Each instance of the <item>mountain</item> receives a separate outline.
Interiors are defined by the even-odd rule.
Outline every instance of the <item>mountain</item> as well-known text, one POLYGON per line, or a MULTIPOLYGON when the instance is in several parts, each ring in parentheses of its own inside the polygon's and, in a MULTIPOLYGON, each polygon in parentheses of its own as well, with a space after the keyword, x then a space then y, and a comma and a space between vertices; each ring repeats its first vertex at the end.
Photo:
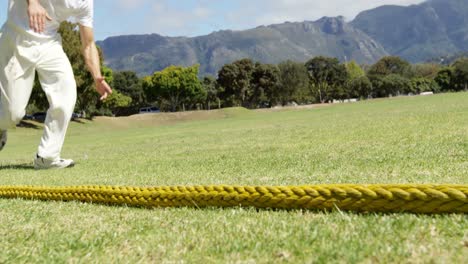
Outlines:
POLYGON ((317 55, 336 57, 343 61, 348 60, 355 60, 360 63, 373 63, 384 55, 396 55, 413 62, 420 62, 448 57, 468 51, 468 0, 429 0, 421 4, 403 7, 387 5, 360 13, 354 20, 348 23, 341 17, 326 17, 314 22, 310 21, 263 26, 243 31, 220 31, 204 36, 191 38, 183 37, 166 37, 155 34, 112 37, 98 43, 102 48, 108 65, 115 70, 134 70, 140 75, 147 75, 173 64, 186 66, 201 63, 201 74, 215 74, 224 64, 246 57, 265 63, 276 63, 288 59, 303 62, 317 55))
POLYGON ((112 37, 98 43, 104 53, 107 65, 116 70, 134 70, 140 75, 147 75, 173 64, 186 66, 199 63, 201 75, 208 74, 214 75, 225 64, 239 59, 248 57, 264 63, 278 63, 288 59, 304 62, 312 57, 320 55, 336 57, 342 60, 355 60, 360 63, 371 63, 388 54, 382 46, 360 30, 345 22, 343 17, 325 17, 317 21, 307 21, 299 23, 286 23, 268 26, 263 26, 243 31, 220 31, 204 36, 190 38, 184 37, 165 37, 157 34, 145 35, 136 35, 112 37))
POLYGON ((441 56, 445 56, 461 52, 468 50, 468 0, 430 0, 420 4, 406 7, 396 6, 383 6, 360 13, 350 24, 361 30, 380 43, 390 54, 402 57, 412 62, 418 62, 441 56))

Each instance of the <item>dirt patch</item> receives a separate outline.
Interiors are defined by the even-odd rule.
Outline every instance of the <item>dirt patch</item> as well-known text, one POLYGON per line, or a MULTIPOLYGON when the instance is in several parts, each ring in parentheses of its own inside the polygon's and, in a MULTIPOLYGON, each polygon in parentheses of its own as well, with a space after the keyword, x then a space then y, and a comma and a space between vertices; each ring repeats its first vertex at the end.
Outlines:
POLYGON ((282 106, 270 108, 262 109, 258 109, 254 111, 267 112, 272 112, 290 110, 308 109, 312 109, 326 107, 333 105, 331 104, 326 103, 322 104, 313 104, 307 105, 289 106, 282 106))
POLYGON ((316 104, 314 105, 307 105, 284 107, 280 107, 265 109, 249 110, 241 107, 227 108, 218 110, 202 111, 193 111, 170 113, 163 113, 141 114, 124 117, 95 117, 94 120, 96 123, 111 127, 122 128, 140 127, 151 126, 169 125, 183 122, 207 120, 219 119, 243 116, 256 113, 257 112, 273 112, 293 110, 304 109, 311 109, 329 106, 331 104, 316 104))
POLYGON ((164 113, 144 114, 134 115, 126 117, 96 117, 94 121, 101 124, 122 128, 132 127, 153 126, 174 124, 183 122, 192 121, 204 120, 219 119, 226 118, 227 114, 222 110, 212 110, 210 111, 194 111, 171 113, 164 113))

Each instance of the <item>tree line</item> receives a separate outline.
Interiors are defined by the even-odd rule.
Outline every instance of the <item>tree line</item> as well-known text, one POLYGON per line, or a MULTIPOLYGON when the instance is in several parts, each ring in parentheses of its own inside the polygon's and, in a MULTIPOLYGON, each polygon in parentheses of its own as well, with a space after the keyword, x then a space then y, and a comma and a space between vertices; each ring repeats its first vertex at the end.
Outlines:
MULTIPOLYGON (((156 106, 163 111, 179 111, 240 106, 252 109, 278 106, 293 103, 302 104, 325 103, 337 100, 379 98, 392 96, 418 94, 422 92, 452 92, 468 90, 468 58, 461 58, 449 66, 432 63, 412 64, 398 57, 392 56, 385 57, 372 65, 360 65, 353 61, 341 63, 338 59, 320 56, 312 58, 305 63, 287 61, 277 64, 264 64, 248 59, 242 59, 223 66, 219 71, 216 77, 212 76, 199 77, 199 65, 189 67, 171 66, 152 75, 139 78, 136 73, 131 71, 115 72, 103 65, 103 71, 106 79, 114 89, 114 93, 105 102, 100 102, 94 90, 92 77, 86 70, 84 61, 81 55, 79 34, 76 30, 76 24, 64 23, 60 27, 64 49, 70 59, 74 70, 78 88, 77 112, 85 112, 89 118, 95 115, 129 115, 137 113, 141 107, 156 106)), ((43 93, 34 91, 29 111, 43 110, 47 108, 47 102, 43 93)), ((34 89, 40 89, 37 82, 34 89)))

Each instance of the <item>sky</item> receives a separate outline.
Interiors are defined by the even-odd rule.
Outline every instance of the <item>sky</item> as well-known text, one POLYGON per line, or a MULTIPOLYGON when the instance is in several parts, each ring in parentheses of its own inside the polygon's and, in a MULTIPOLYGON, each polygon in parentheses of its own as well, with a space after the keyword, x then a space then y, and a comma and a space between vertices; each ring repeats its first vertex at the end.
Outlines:
MULTIPOLYGON (((97 40, 102 40, 108 37, 119 35, 156 33, 167 36, 196 36, 208 34, 214 31, 228 29, 239 30, 288 21, 292 22, 308 20, 316 20, 324 16, 335 16, 342 15, 348 20, 352 20, 359 12, 387 4, 403 5, 418 4, 425 0, 95 0, 95 32, 97 40)), ((7 15, 7 0, 0 0, 0 23, 5 22, 7 15)))

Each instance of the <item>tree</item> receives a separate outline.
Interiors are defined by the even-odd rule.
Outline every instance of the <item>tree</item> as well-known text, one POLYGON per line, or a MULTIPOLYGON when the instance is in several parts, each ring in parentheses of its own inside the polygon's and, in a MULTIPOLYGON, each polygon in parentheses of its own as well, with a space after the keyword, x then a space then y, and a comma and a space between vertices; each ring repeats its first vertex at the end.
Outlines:
POLYGON ((439 64, 429 63, 423 63, 421 64, 417 64, 411 65, 411 74, 413 78, 424 78, 433 80, 441 69, 441 67, 439 64))
POLYGON ((454 70, 453 72, 452 81, 453 87, 455 91, 461 91, 463 90, 468 91, 468 58, 464 58, 456 61, 453 65, 454 70))
POLYGON ((381 75, 385 76, 387 75, 394 74, 404 76, 408 76, 410 73, 411 64, 397 56, 388 56, 382 58, 369 69, 368 75, 381 75))
POLYGON ((441 91, 445 92, 453 90, 453 86, 452 82, 454 73, 454 69, 451 67, 446 67, 442 69, 441 69, 438 73, 434 80, 438 85, 439 86, 441 91))
POLYGON ((114 73, 112 69, 104 65, 101 68, 102 74, 108 84, 112 87, 114 86, 114 73))
POLYGON ((142 81, 142 86, 146 100, 149 104, 155 104, 158 99, 158 95, 155 92, 153 81, 153 76, 146 76, 142 78, 141 83, 142 81))
POLYGON ((378 85, 374 87, 374 91, 378 97, 385 97, 399 95, 403 93, 408 93, 412 92, 412 88, 410 80, 397 74, 392 74, 382 77, 378 85))
POLYGON ((286 61, 279 64, 278 66, 280 78, 280 81, 278 86, 277 99, 282 105, 286 105, 290 101, 294 100, 297 102, 301 102, 312 101, 310 96, 309 85, 309 78, 307 70, 304 64, 291 61, 286 61))
POLYGON ((367 98, 371 97, 372 93, 372 84, 367 76, 366 77, 365 75, 360 77, 352 79, 347 82, 347 85, 350 97, 367 98))
POLYGON ((159 104, 163 106, 167 104, 170 110, 174 112, 178 109, 184 109, 185 103, 192 103, 199 100, 200 95, 203 91, 201 83, 198 79, 198 75, 199 65, 195 65, 191 67, 171 66, 159 72, 155 72, 150 78, 145 78, 144 83, 146 97, 155 100, 159 100, 159 104))
MULTIPOLYGON (((132 102, 132 98, 123 94, 117 90, 114 90, 112 94, 101 104, 105 108, 103 109, 108 109, 111 111, 112 115, 119 115, 119 112, 128 107, 132 102)), ((106 110, 102 110, 103 113, 106 110)))
POLYGON ((345 64, 345 65, 348 75, 348 79, 351 80, 358 79, 366 75, 365 71, 354 61, 352 61, 345 64))
POLYGON ((411 92, 417 94, 421 93, 422 92, 428 92, 432 91, 432 92, 436 93, 440 91, 440 88, 436 81, 433 80, 428 78, 420 77, 419 78, 415 78, 411 79, 411 88, 412 86, 411 92))
POLYGON ((217 86, 216 80, 214 77, 210 76, 205 76, 202 81, 202 84, 207 94, 206 101, 207 109, 211 111, 211 105, 214 104, 218 106, 219 109, 221 103, 218 94, 220 92, 217 86))
POLYGON ((118 91, 124 95, 131 98, 131 102, 128 106, 123 109, 121 109, 121 113, 126 114, 132 114, 138 112, 139 108, 143 107, 146 103, 145 93, 143 89, 142 82, 138 77, 135 72, 129 71, 125 71, 121 72, 114 73, 113 82, 113 86, 114 90, 118 91))
POLYGON ((279 95, 279 70, 277 65, 256 63, 252 76, 251 84, 252 88, 252 93, 249 99, 250 108, 264 107, 274 105, 280 102, 279 95))
POLYGON ((348 99, 358 97, 363 98, 367 98, 369 97, 372 85, 367 77, 365 71, 354 61, 345 64, 346 69, 348 74, 348 78, 346 82, 345 88, 343 91, 343 96, 347 97, 348 99))
POLYGON ((387 95, 383 92, 382 91, 383 79, 384 81, 385 76, 377 75, 369 75, 367 76, 371 83, 372 89, 370 94, 369 97, 370 98, 386 97, 387 95))
POLYGON ((343 65, 336 58, 320 57, 316 57, 310 60, 306 64, 306 68, 309 74, 310 79, 311 83, 312 92, 316 94, 319 98, 321 103, 332 100, 334 96, 341 94, 341 89, 342 90, 348 77, 348 74, 345 66, 343 65))
POLYGON ((191 87, 190 89, 186 90, 185 97, 182 103, 182 107, 183 111, 188 110, 194 110, 192 109, 200 110, 206 102, 207 98, 207 92, 201 82, 198 78, 198 66, 195 74, 185 75, 183 86, 187 87, 191 87))
POLYGON ((235 62, 231 64, 224 65, 219 72, 217 82, 222 88, 221 98, 230 106, 247 106, 248 100, 250 97, 252 92, 250 83, 253 71, 255 66, 252 60, 248 59, 242 59, 235 62))

